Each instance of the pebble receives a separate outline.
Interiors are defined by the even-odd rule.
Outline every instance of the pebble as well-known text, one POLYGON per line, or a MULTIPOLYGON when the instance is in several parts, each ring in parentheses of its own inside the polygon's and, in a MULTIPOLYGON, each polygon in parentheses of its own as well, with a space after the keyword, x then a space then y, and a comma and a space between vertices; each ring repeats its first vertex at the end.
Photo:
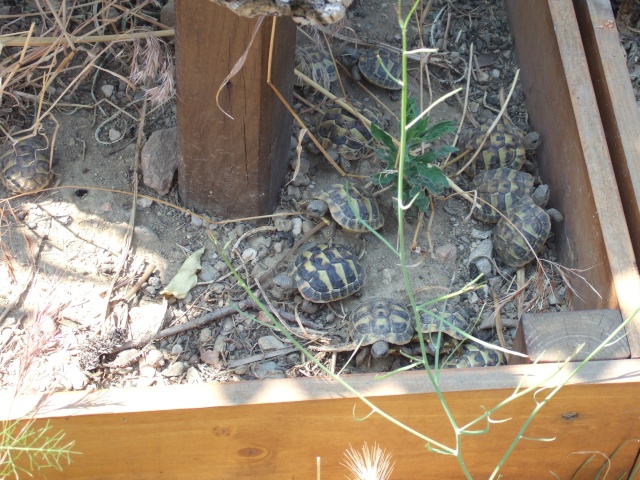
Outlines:
POLYGON ((302 219, 298 217, 295 218, 291 220, 292 224, 292 228, 291 230, 293 234, 293 235, 297 236, 301 235, 302 231, 302 219))
POLYGON ((102 85, 101 90, 105 97, 111 97, 113 94, 115 89, 114 85, 106 84, 104 85, 102 85))
POLYGON ((204 381, 203 380, 199 371, 194 367, 190 367, 187 371, 186 378, 186 382, 190 384, 202 383, 204 381))
POLYGON ((203 328, 199 333, 199 342, 203 344, 210 340, 212 336, 212 332, 210 328, 203 328))
POLYGON ((140 367, 139 372, 141 377, 151 378, 155 376, 157 372, 156 373, 156 369, 153 366, 149 365, 145 365, 140 367))
POLYGON ((390 285, 391 283, 391 274, 390 270, 385 268, 385 269, 382 270, 382 279, 384 284, 386 285, 390 285))
POLYGON ((247 248, 242 252, 241 256, 243 260, 243 261, 247 262, 252 260, 256 258, 258 252, 253 248, 247 248))
POLYGON ((146 293, 151 296, 155 296, 157 292, 157 290, 156 288, 151 286, 148 286, 144 288, 145 293, 146 293))
POLYGON ((293 227, 293 223, 291 219, 284 217, 276 217, 274 221, 274 225, 275 225, 277 231, 282 232, 287 232, 291 231, 293 227))
POLYGON ((148 279, 148 284, 154 287, 160 287, 162 283, 160 278, 155 276, 153 276, 148 279))
POLYGON ((287 188, 287 195, 292 198, 298 200, 300 199, 302 195, 301 190, 299 186, 289 185, 287 188))
POLYGON ((198 272, 198 277, 201 281, 206 282, 212 282, 221 276, 220 275, 217 269, 209 263, 203 262, 201 265, 201 269, 199 273, 198 272))
POLYGON ((277 253, 281 253, 283 249, 283 243, 281 242, 276 242, 273 247, 275 252, 277 253))
POLYGON ((457 255, 457 247, 452 244, 447 244, 436 248, 435 253, 437 258, 440 263, 445 264, 455 262, 457 255))
POLYGON ((214 267, 217 271, 221 273, 225 273, 228 271, 228 267, 224 261, 220 260, 214 265, 214 267))
POLYGON ((152 349, 147 352, 144 358, 143 364, 157 368, 164 364, 164 357, 160 351, 156 349, 152 349))
POLYGON ((120 139, 122 135, 120 131, 116 129, 112 128, 110 128, 108 134, 109 138, 112 142, 116 141, 120 139))
POLYGON ((251 369, 254 376, 259 379, 272 378, 285 378, 285 373, 278 369, 278 367, 276 363, 272 361, 268 361, 256 365, 251 369))
POLYGON ((484 230, 472 229, 471 234, 471 238, 475 239, 479 239, 482 240, 487 239, 491 237, 491 231, 489 230, 484 230))
POLYGON ((182 375, 186 371, 186 367, 183 362, 175 362, 166 369, 162 371, 162 375, 166 377, 174 377, 182 375))
POLYGON ((171 352, 172 355, 180 355, 184 350, 184 349, 181 344, 177 344, 172 347, 171 352))
POLYGON ((308 232, 315 227, 315 223, 309 220, 304 220, 302 223, 302 232, 306 234, 308 232))
POLYGON ((141 198, 137 198, 136 203, 137 206, 142 209, 148 208, 153 204, 153 200, 150 199, 145 197, 139 197, 141 198))
POLYGON ((202 226, 204 221, 203 220, 203 219, 198 216, 197 216, 194 214, 192 214, 191 217, 191 225, 198 227, 202 226))
POLYGON ((262 350, 275 350, 283 348, 284 344, 280 340, 273 336, 265 336, 258 339, 258 344, 262 350))

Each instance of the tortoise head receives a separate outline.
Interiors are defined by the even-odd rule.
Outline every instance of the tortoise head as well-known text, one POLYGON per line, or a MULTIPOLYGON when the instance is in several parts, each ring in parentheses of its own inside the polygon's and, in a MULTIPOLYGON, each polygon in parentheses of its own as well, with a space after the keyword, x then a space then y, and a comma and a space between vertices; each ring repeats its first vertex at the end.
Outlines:
POLYGON ((547 205, 550 197, 550 189, 548 185, 539 185, 534 191, 531 195, 531 198, 535 204, 543 208, 547 205))
POLYGON ((293 290, 296 286, 295 282, 292 276, 288 274, 283 272, 275 276, 272 280, 273 284, 277 287, 283 290, 293 290))
POLYGON ((308 215, 313 216, 311 217, 321 218, 325 216, 328 210, 328 204, 323 200, 319 199, 315 199, 310 201, 306 207, 306 211, 308 215))

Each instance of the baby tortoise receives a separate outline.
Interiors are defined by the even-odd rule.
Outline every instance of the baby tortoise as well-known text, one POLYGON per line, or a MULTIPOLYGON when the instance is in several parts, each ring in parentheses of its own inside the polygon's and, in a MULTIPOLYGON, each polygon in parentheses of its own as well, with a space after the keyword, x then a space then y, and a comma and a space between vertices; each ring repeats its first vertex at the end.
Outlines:
POLYGON ((525 172, 504 167, 496 169, 484 171, 475 176, 472 183, 472 188, 476 190, 479 198, 478 207, 473 210, 474 217, 484 222, 495 223, 499 221, 501 217, 500 213, 507 214, 511 212, 515 204, 524 197, 532 193, 534 182, 534 177, 525 172))
POLYGON ((497 258, 510 267, 517 268, 524 266, 536 257, 546 242, 551 232, 551 219, 561 223, 563 215, 556 209, 543 210, 549 199, 549 185, 541 185, 529 196, 523 197, 506 217, 499 220, 493 232, 494 247, 496 251, 497 258))
POLYGON ((276 286, 285 289, 297 288, 304 298, 315 303, 325 303, 338 300, 347 297, 360 290, 365 280, 365 273, 356 256, 350 249, 342 245, 318 244, 299 254, 287 271, 274 277, 273 282, 276 286))
POLYGON ((444 368, 459 368, 482 367, 489 367, 503 365, 507 364, 506 358, 503 352, 475 343, 465 342, 460 348, 456 355, 444 362, 444 368))
POLYGON ((444 354, 450 354, 458 344, 466 339, 456 328, 467 333, 471 331, 473 324, 467 312, 462 308, 448 304, 444 311, 440 309, 435 309, 427 310, 422 313, 420 318, 421 330, 424 334, 425 343, 428 351, 431 355, 444 354), (442 333, 439 349, 437 343, 439 329, 442 333))
MULTIPOLYGON (((296 47, 295 59, 296 69, 324 88, 329 89, 332 82, 336 81, 338 77, 333 60, 327 51, 314 45, 306 45, 296 47)), ((300 87, 304 87, 307 85, 299 78, 294 75, 294 85, 300 87)))
POLYGON ((414 333, 413 321, 407 309, 400 303, 393 300, 377 298, 363 303, 350 313, 348 317, 350 328, 350 335, 353 341, 364 346, 371 345, 371 355, 375 358, 382 358, 388 355, 390 348, 390 344, 403 345, 410 342, 414 333))
MULTIPOLYGON (((535 150, 539 144, 539 137, 537 133, 533 132, 525 137, 524 133, 515 126, 498 123, 484 143, 480 151, 472 163, 465 170, 468 175, 473 177, 482 171, 505 167, 517 170, 522 168, 526 160, 526 150, 535 150)), ((490 126, 489 124, 484 124, 479 127, 472 127, 465 130, 462 134, 460 140, 460 146, 463 151, 469 149, 471 150, 461 161, 463 165, 469 161, 478 149, 490 126)))
MULTIPOLYGON (((317 135, 322 147, 330 153, 334 152, 340 157, 339 159, 345 169, 349 167, 349 162, 359 160, 372 152, 373 138, 368 128, 350 112, 338 106, 326 111, 317 126, 317 135)), ((350 100, 352 107, 373 123, 383 126, 383 117, 375 107, 367 106, 356 100, 350 100)))
POLYGON ((343 56, 344 63, 352 69, 352 75, 355 81, 361 81, 362 77, 366 78, 370 83, 388 90, 401 90, 403 86, 395 80, 402 80, 402 73, 401 58, 385 49, 364 49, 360 50, 348 49, 343 56))
POLYGON ((306 212, 313 217, 324 218, 328 210, 336 223, 346 231, 354 233, 368 232, 365 223, 375 230, 381 229, 384 224, 384 218, 376 201, 366 189, 351 182, 347 185, 341 184, 333 184, 321 192, 306 205, 306 212))
POLYGON ((54 177, 50 166, 49 149, 45 139, 35 136, 17 142, 15 145, 10 143, 4 145, 0 151, 0 180, 7 189, 14 193, 34 193, 46 187, 54 177))

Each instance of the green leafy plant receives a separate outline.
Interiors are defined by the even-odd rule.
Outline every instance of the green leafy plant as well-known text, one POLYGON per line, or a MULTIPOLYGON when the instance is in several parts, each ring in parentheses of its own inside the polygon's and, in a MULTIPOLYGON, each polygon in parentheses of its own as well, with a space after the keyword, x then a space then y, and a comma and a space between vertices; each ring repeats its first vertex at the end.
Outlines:
POLYGON ((373 122, 371 126, 371 133, 383 146, 375 150, 376 154, 385 164, 386 169, 373 175, 372 180, 381 187, 392 185, 397 187, 399 171, 398 166, 400 162, 404 163, 404 182, 402 190, 402 204, 406 205, 410 204, 423 212, 427 212, 429 205, 429 194, 440 195, 449 185, 447 178, 441 170, 433 163, 439 158, 457 151, 455 147, 445 145, 435 149, 423 151, 425 144, 430 144, 440 139, 443 135, 455 132, 456 128, 453 121, 445 121, 429 126, 430 120, 428 114, 420 118, 416 99, 408 97, 408 107, 406 111, 406 145, 404 159, 399 158, 399 147, 393 137, 373 122))

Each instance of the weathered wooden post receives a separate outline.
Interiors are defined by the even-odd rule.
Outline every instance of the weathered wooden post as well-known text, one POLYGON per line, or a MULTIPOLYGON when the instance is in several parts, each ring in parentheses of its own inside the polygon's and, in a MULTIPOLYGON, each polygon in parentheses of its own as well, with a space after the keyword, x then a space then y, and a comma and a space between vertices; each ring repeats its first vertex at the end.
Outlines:
MULTIPOLYGON (((273 208, 287 169, 287 158, 290 141, 291 116, 266 82, 273 17, 266 18, 252 45, 248 47, 257 20, 238 16, 231 11, 208 0, 177 0, 176 5, 176 20, 179 156, 179 191, 182 202, 190 208, 205 209, 222 216, 230 217, 266 214, 273 208), (241 71, 221 90, 219 97, 220 107, 234 118, 229 118, 216 104, 216 92, 237 61, 249 47, 249 52, 241 71)), ((295 25, 290 18, 278 18, 271 71, 273 83, 287 99, 291 100, 295 37, 295 25)))

